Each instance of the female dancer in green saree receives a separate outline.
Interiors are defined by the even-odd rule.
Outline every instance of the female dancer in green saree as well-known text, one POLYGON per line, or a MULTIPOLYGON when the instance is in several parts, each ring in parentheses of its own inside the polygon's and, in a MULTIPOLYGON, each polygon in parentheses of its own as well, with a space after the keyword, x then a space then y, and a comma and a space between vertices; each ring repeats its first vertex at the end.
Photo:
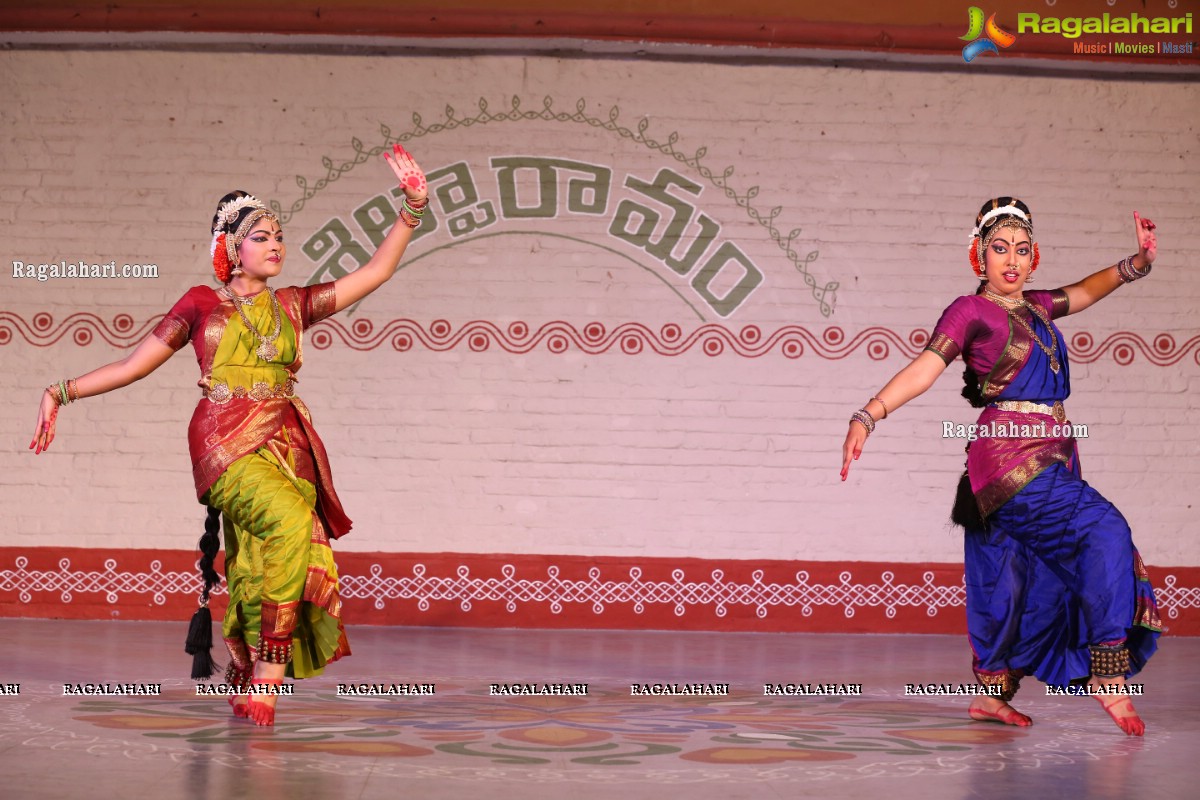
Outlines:
POLYGON ((296 373, 302 364, 302 334, 305 328, 361 300, 392 276, 425 209, 427 189, 424 173, 400 145, 384 155, 405 194, 396 223, 367 265, 333 282, 307 287, 270 288, 267 281, 280 275, 287 252, 278 219, 262 202, 240 190, 223 197, 212 223, 213 266, 222 287, 198 286, 191 288, 128 357, 45 390, 31 448, 40 454, 54 440, 57 408, 75 400, 121 388, 149 374, 190 341, 200 366, 202 396, 189 425, 189 446, 197 495, 210 508, 201 564, 205 579, 204 599, 219 578, 212 569, 219 515, 223 515, 229 601, 222 629, 231 658, 225 681, 241 691, 229 699, 235 714, 265 726, 273 724, 277 688, 286 674, 298 679, 320 674, 326 664, 350 653, 342 625, 337 573, 328 541, 349 531, 351 525, 334 491, 326 452, 304 403, 295 395, 296 373))

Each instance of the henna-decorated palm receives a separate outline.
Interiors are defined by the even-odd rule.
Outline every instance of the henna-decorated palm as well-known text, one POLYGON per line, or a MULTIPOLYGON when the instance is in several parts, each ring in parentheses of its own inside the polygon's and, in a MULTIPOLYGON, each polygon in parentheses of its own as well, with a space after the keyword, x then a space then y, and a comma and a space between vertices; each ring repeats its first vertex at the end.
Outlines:
POLYGON ((395 174, 403 191, 412 202, 422 200, 427 196, 428 188, 425 174, 412 157, 399 143, 393 145, 392 153, 384 152, 384 158, 395 174))
POLYGON ((1139 254, 1144 258, 1147 265, 1152 264, 1156 257, 1157 252, 1156 226, 1151 220, 1143 218, 1135 210, 1134 214, 1135 232, 1139 248, 1139 254))

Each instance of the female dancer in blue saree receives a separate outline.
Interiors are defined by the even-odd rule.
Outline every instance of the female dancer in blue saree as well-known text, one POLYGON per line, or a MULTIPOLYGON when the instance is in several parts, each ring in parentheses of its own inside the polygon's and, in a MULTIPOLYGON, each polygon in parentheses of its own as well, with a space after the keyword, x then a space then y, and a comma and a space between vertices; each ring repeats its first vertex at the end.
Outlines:
POLYGON ((843 450, 843 481, 877 421, 928 389, 959 354, 967 364, 965 397, 983 410, 978 421, 978 438, 969 444, 967 466, 952 519, 964 526, 968 630, 977 680, 997 694, 977 696, 969 709, 971 718, 1027 727, 1032 720, 1009 705, 1023 676, 1032 675, 1052 687, 1093 694, 1125 734, 1142 736, 1145 727, 1124 690, 1125 679, 1139 672, 1154 651, 1160 627, 1152 586, 1133 543, 1129 526, 1115 507, 1082 479, 1075 439, 1063 405, 1071 391, 1065 341, 1052 319, 1082 311, 1124 284, 1147 275, 1156 256, 1155 224, 1134 214, 1139 252, 1072 285, 1050 291, 1026 291, 1039 260, 1030 211, 1022 201, 1003 196, 984 203, 972 232, 969 260, 981 282, 977 294, 958 298, 944 311, 925 350, 852 417, 843 450))

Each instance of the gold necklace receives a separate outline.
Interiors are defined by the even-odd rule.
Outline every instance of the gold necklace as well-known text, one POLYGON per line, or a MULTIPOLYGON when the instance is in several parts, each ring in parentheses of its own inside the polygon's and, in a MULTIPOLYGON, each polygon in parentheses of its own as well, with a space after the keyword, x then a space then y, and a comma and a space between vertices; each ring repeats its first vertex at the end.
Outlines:
MULTIPOLYGON (((1021 326, 1038 346, 1047 356, 1052 371, 1056 374, 1060 371, 1060 364, 1057 357, 1058 339, 1050 322, 1044 315, 1041 310, 1023 298, 1018 301, 1006 301, 1010 302, 1018 302, 1018 306, 1001 306, 1013 320, 1021 326), (1045 325, 1051 337, 1051 345, 1047 346, 1040 338, 1027 320, 1015 312, 1017 307, 1024 307, 1039 318, 1045 325)), ((1003 298, 985 290, 985 295, 998 304, 1003 298)))
POLYGON ((1024 302, 1024 298, 1012 298, 995 292, 988 288, 984 288, 984 294, 991 299, 1011 304, 1020 304, 1024 302))
POLYGON ((238 296, 226 285, 220 290, 221 294, 231 300, 244 325, 260 343, 255 352, 260 359, 268 362, 274 359, 279 353, 275 343, 281 333, 281 315, 279 302, 272 288, 266 289, 270 299, 273 329, 269 335, 264 337, 250 321, 243 307, 250 305, 254 302, 253 298, 238 296))

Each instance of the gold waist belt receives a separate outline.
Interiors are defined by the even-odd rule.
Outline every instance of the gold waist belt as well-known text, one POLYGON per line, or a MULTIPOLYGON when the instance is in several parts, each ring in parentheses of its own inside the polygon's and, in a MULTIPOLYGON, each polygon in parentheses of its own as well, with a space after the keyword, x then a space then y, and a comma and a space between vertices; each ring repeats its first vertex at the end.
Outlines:
POLYGON ((1061 424, 1068 419, 1062 402, 1057 401, 1052 405, 1041 404, 1028 401, 999 401, 991 404, 995 409, 1023 413, 1033 413, 1051 416, 1055 421, 1061 424))
POLYGON ((294 379, 288 379, 284 383, 271 385, 266 382, 255 382, 249 389, 241 386, 232 387, 224 383, 219 383, 203 391, 203 395, 211 402, 219 404, 224 404, 235 398, 242 399, 246 398, 259 402, 271 399, 286 399, 295 397, 295 383, 294 379))

